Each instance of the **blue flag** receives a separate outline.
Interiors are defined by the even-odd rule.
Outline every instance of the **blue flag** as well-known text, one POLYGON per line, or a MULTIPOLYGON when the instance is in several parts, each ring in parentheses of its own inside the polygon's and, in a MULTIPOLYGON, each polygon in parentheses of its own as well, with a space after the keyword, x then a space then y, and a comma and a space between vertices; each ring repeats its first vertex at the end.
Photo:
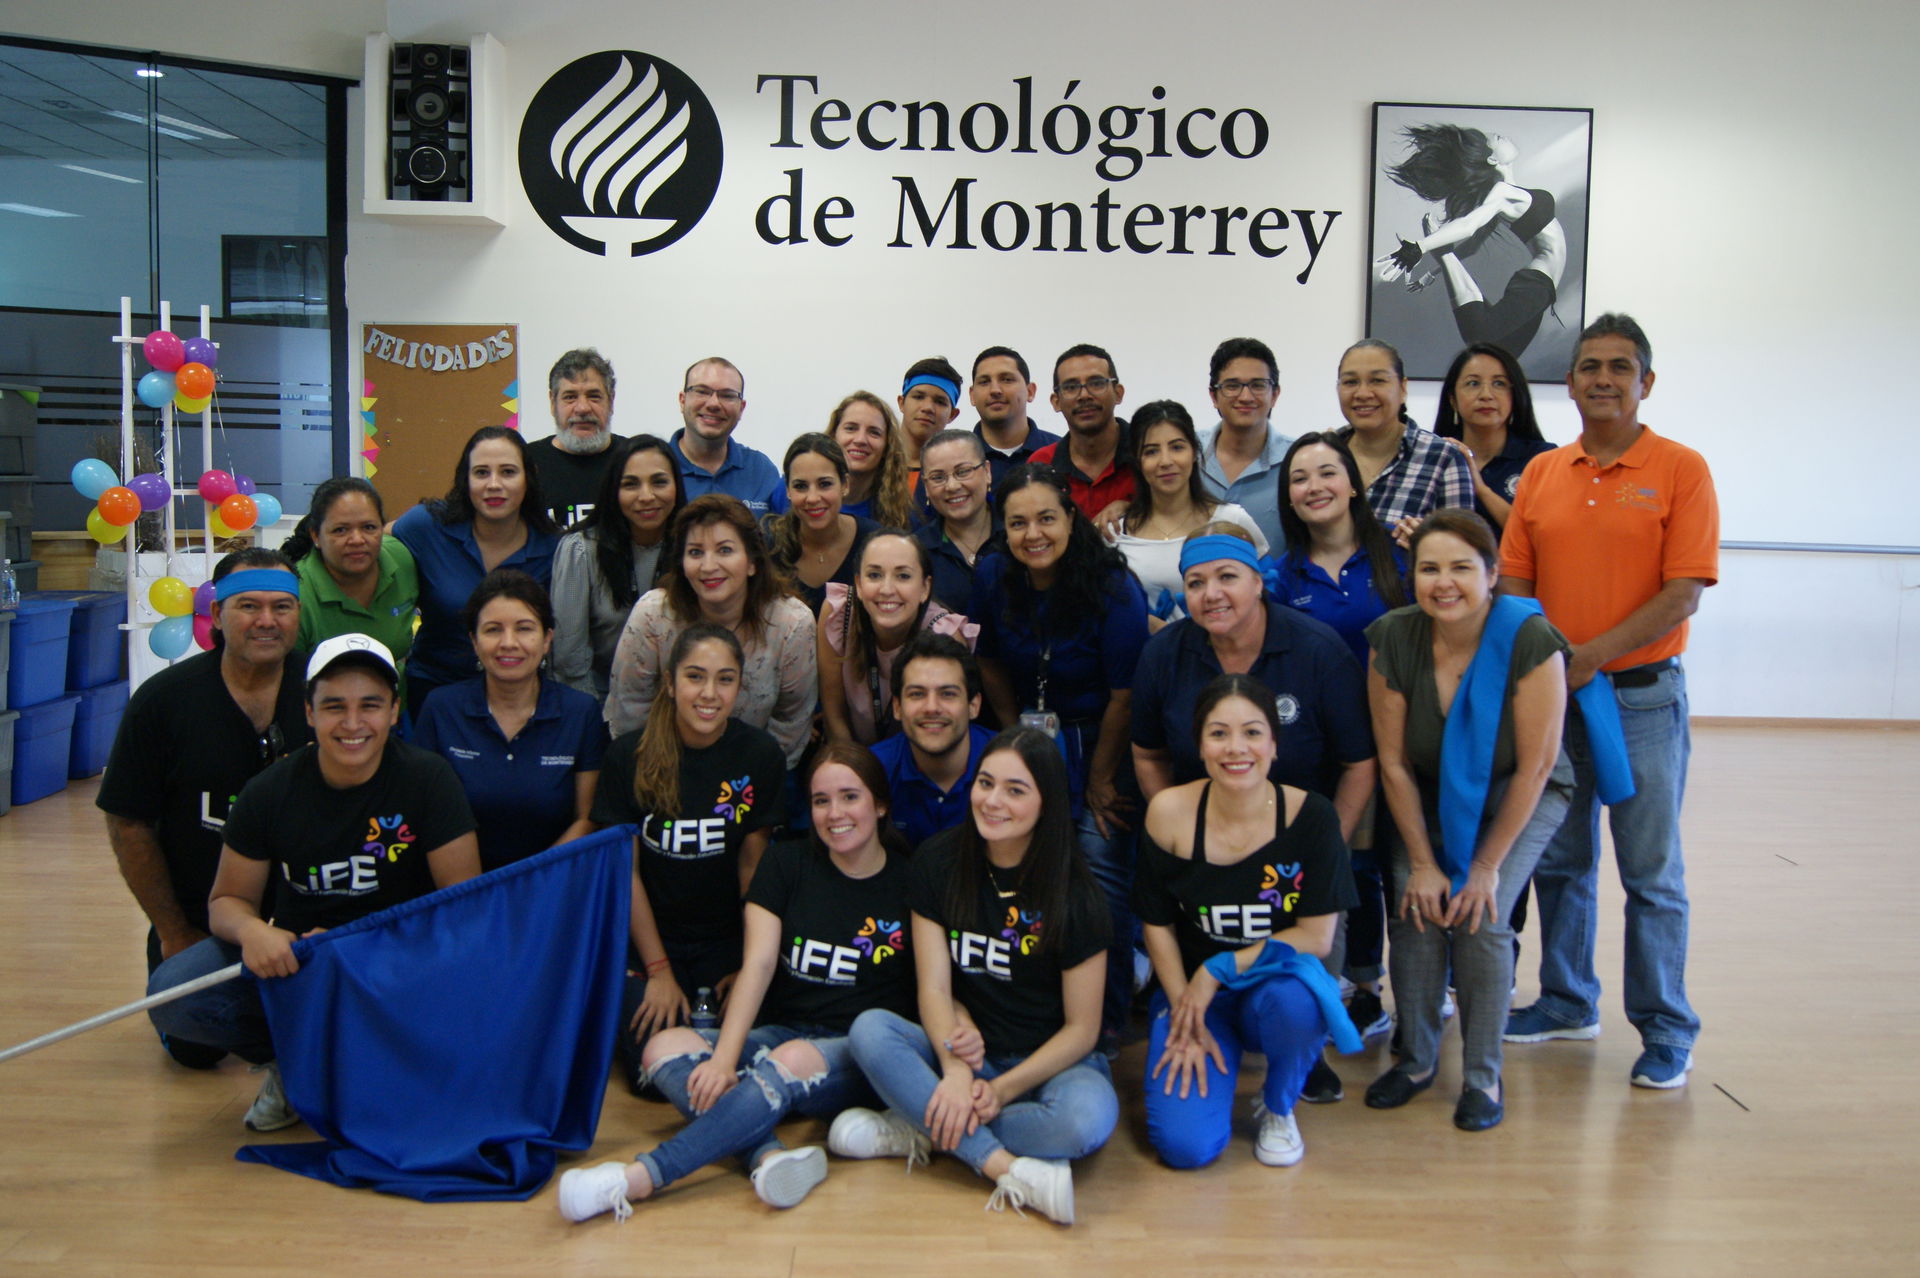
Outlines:
POLYGON ((349 1187, 366 1187, 427 1201, 527 1199, 551 1177, 558 1149, 581 1150, 591 1145, 604 1096, 625 971, 633 827, 611 828, 295 944, 300 969, 293 977, 258 982, 290 1104, 324 1140, 318 1143, 250 1145, 235 1156, 349 1187))

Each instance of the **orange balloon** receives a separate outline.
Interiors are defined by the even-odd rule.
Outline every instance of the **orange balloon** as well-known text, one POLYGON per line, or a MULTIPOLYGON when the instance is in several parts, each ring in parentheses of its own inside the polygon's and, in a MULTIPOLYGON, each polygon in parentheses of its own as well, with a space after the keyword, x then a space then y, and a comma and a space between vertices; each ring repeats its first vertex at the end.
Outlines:
POLYGON ((224 525, 235 532, 243 531, 252 527, 257 518, 257 506, 252 498, 244 494, 235 493, 221 502, 216 512, 224 525))
POLYGON ((214 372, 206 365, 201 363, 184 363, 175 372, 175 385, 178 396, 191 400, 203 399, 212 394, 215 382, 214 372))
POLYGON ((142 513, 138 496, 125 486, 115 486, 103 491, 97 502, 97 509, 104 523, 118 527, 129 525, 142 513))

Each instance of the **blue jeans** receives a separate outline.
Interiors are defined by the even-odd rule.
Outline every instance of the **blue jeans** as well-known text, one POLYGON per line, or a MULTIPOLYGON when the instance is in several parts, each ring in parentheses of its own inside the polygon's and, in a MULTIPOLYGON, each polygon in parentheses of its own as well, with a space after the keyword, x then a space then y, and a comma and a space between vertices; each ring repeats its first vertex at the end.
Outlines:
MULTIPOLYGON (((1686 998, 1684 978, 1689 917, 1679 827, 1690 745, 1684 674, 1676 665, 1645 687, 1615 689, 1636 793, 1608 811, 1621 881, 1626 893, 1624 991, 1627 1014, 1646 1045, 1690 1049, 1700 1025, 1686 998)), ((1597 1023, 1601 987, 1593 967, 1600 814, 1585 728, 1576 706, 1570 703, 1565 744, 1575 767, 1575 788, 1564 824, 1545 850, 1534 874, 1542 947, 1539 1008, 1548 1018, 1571 1027, 1597 1023)))
MULTIPOLYGON (((965 1137, 952 1152, 979 1174, 990 1155, 1003 1148, 1012 1155, 1051 1159, 1075 1159, 1094 1152, 1106 1142, 1118 1120, 1118 1105, 1106 1060, 1096 1050, 1005 1106, 996 1118, 965 1137)), ((884 1009, 871 1009, 856 1018, 850 1036, 854 1059, 886 1104, 926 1135, 924 1118, 927 1105, 941 1079, 936 1051, 919 1025, 884 1009)), ((1017 1066, 1024 1057, 989 1055, 975 1076, 990 1079, 1017 1066)))
POLYGON ((871 1102, 872 1092, 854 1060, 846 1037, 779 1026, 762 1026, 750 1031, 745 1041, 737 1082, 703 1114, 692 1113, 686 1086, 693 1069, 710 1056, 718 1031, 700 1031, 710 1050, 667 1058, 653 1066, 648 1079, 689 1122, 685 1128, 649 1153, 638 1155, 657 1189, 662 1188, 701 1167, 732 1155, 740 1155, 749 1170, 769 1153, 782 1148, 772 1131, 790 1112, 808 1117, 829 1117, 852 1105, 871 1102), (827 1067, 821 1072, 801 1079, 771 1058, 774 1048, 794 1040, 806 1040, 821 1054, 827 1067))
POLYGON ((1291 1114, 1313 1064, 1318 1061, 1329 1030, 1317 1001, 1303 983, 1291 977, 1279 977, 1245 990, 1219 990, 1207 1007, 1204 1020, 1226 1063, 1225 1073, 1216 1074, 1210 1061, 1202 1063, 1208 1074, 1207 1093, 1203 1098, 1194 1084, 1186 1097, 1165 1094, 1166 1074, 1151 1076, 1161 1057, 1170 1029, 1170 1006, 1164 991, 1156 989, 1152 999, 1144 1098, 1149 1142, 1165 1163, 1175 1169, 1202 1168, 1216 1159, 1229 1142, 1238 1071, 1245 1049, 1262 1052, 1268 1061, 1261 1097, 1268 1111, 1291 1114))
MULTIPOLYGON (((691 1008, 700 987, 714 988, 722 978, 738 971, 741 965, 742 941, 738 936, 692 942, 662 941, 676 979, 691 1008)), ((615 1040, 616 1056, 632 1094, 642 1095, 644 1088, 640 1063, 646 1039, 637 1037, 632 1027, 633 1019, 644 998, 648 981, 637 955, 630 948, 627 961, 629 966, 623 987, 621 1017, 615 1040)))
MULTIPOLYGON (((1135 871, 1136 842, 1134 830, 1116 831, 1111 837, 1101 836, 1091 814, 1083 811, 1078 821, 1077 838, 1079 849, 1108 903, 1113 936, 1108 954, 1101 1026, 1103 1034, 1118 1036, 1125 1030, 1132 993, 1136 923, 1131 904, 1135 871)), ((1136 824, 1142 819, 1143 807, 1137 807, 1128 819, 1136 824)))
MULTIPOLYGON (((275 1056, 268 1025, 254 977, 246 973, 148 1011, 153 1027, 164 1037, 230 1052, 256 1065, 274 1060, 275 1056)), ((147 989, 149 996, 240 962, 241 949, 215 937, 207 937, 159 964, 150 974, 147 989)))

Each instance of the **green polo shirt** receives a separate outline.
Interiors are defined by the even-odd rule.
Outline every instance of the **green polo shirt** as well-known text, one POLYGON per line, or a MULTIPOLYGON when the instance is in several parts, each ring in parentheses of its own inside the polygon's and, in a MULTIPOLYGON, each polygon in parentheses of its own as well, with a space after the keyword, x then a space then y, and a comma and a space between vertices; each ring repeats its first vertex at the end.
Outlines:
POLYGON ((390 534, 382 538, 378 567, 378 586, 368 608, 346 595, 324 565, 317 549, 303 557, 295 567, 300 583, 299 648, 310 653, 318 643, 333 636, 352 633, 368 634, 389 648, 400 668, 402 680, 400 692, 404 701, 405 660, 412 642, 419 591, 416 567, 411 551, 390 534))

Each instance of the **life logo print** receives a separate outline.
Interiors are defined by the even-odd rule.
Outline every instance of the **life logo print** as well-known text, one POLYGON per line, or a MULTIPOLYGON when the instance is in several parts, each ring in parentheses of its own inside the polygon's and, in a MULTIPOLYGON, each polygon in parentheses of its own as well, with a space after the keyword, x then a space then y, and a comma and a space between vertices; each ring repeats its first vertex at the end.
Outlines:
POLYGON ((524 189, 536 212, 554 233, 582 250, 599 255, 643 256, 671 245, 693 230, 712 204, 722 173, 723 145, 717 116, 702 89, 678 67, 648 53, 615 49, 586 55, 564 66, 544 83, 528 105, 519 137, 519 162, 524 189))

